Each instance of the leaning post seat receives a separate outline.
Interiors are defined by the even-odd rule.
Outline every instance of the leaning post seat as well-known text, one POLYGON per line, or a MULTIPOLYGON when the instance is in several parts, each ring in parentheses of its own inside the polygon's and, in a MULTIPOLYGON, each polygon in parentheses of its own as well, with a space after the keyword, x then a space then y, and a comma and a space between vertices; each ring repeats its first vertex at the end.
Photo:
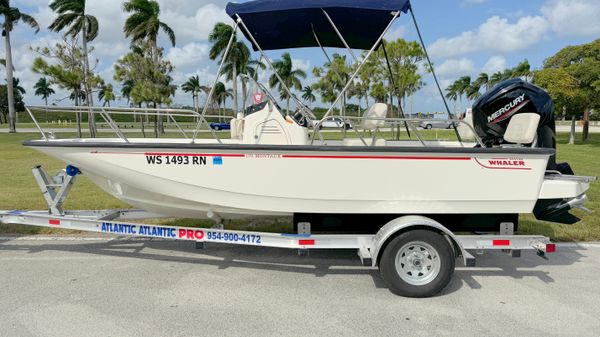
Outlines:
POLYGON ((536 113, 521 113, 513 116, 510 121, 504 135, 504 140, 509 143, 534 146, 537 135, 538 126, 540 121, 540 115, 536 113))

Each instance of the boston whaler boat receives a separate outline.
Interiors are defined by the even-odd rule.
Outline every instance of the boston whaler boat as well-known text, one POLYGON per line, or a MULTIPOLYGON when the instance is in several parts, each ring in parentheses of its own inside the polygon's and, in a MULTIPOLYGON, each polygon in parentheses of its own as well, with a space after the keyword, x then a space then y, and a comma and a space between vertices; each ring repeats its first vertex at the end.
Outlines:
MULTIPOLYGON (((465 248, 487 248, 487 244, 464 245, 451 232, 461 229, 500 231, 504 223, 516 224, 519 213, 533 213, 540 219, 571 224, 579 220, 568 211, 575 207, 584 208, 585 192, 593 178, 574 176, 568 165, 555 163, 554 120, 552 102, 543 90, 517 79, 502 83, 479 99, 474 105, 472 121, 452 119, 457 141, 424 140, 414 126, 414 120, 388 118, 388 106, 377 102, 359 118, 335 116, 346 120, 353 127, 342 140, 325 140, 318 124, 330 119, 342 92, 323 119, 313 124, 313 113, 298 100, 296 112, 285 112, 265 87, 250 78, 244 78, 248 87, 243 111, 231 120, 230 137, 212 131, 213 139, 199 138, 200 126, 209 126, 204 113, 164 109, 93 108, 119 136, 114 138, 55 139, 42 132, 43 140, 24 141, 24 145, 68 163, 67 178, 82 173, 108 193, 127 203, 153 213, 176 217, 220 219, 265 216, 293 216, 296 225, 309 222, 316 228, 329 222, 338 223, 337 229, 377 235, 373 239, 376 244, 373 264, 379 264, 384 279, 395 293, 410 296, 426 296, 436 293, 446 285, 454 267, 453 254, 467 256, 465 248), (155 139, 126 137, 110 116, 118 113, 155 115, 177 124, 177 118, 194 116, 199 121, 193 135, 180 138, 155 139), (415 137, 414 141, 384 139, 385 129, 403 126, 415 137), (436 230, 405 232, 406 223, 436 230), (388 229, 395 219, 409 219, 393 229, 388 229)), ((279 1, 257 0, 241 4, 228 4, 226 11, 235 20, 235 30, 240 29, 272 69, 272 64, 263 51, 302 47, 337 47, 368 50, 343 90, 347 90, 361 68, 376 49, 381 48, 384 35, 402 12, 413 15, 409 0, 366 1, 362 0, 333 0, 279 1)), ((48 177, 38 172, 38 178, 48 185, 48 177)), ((63 210, 50 207, 53 215, 63 210)), ((296 100, 292 92, 284 84, 284 89, 296 100)), ((60 108, 63 112, 77 108, 60 108)), ((531 239, 525 246, 533 246, 531 239)))

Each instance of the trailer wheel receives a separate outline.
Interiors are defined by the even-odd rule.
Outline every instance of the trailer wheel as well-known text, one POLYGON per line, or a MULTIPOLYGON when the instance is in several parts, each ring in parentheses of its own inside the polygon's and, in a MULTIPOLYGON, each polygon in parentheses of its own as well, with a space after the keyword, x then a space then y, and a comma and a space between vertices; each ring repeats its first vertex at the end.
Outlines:
POLYGON ((379 263, 380 274, 392 293, 407 297, 430 297, 442 290, 449 282, 455 267, 455 254, 451 245, 441 234, 427 230, 412 230, 401 234, 391 240, 382 253, 379 263))

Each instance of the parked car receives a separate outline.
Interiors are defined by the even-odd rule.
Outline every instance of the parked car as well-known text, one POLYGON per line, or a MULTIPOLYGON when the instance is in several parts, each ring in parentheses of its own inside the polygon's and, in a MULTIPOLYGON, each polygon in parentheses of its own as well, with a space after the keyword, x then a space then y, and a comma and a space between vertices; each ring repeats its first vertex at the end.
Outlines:
POLYGON ((435 120, 431 119, 433 120, 429 120, 421 121, 421 122, 419 126, 423 128, 424 129, 430 129, 434 128, 441 129, 448 129, 452 128, 453 121, 441 120, 435 120))
POLYGON ((330 118, 326 120, 321 124, 320 123, 319 129, 326 128, 340 128, 344 127, 347 130, 352 128, 351 124, 348 122, 343 123, 345 121, 341 118, 333 117, 335 118, 330 118))
POLYGON ((211 129, 219 131, 220 130, 230 130, 230 124, 225 122, 212 122, 209 124, 211 129))

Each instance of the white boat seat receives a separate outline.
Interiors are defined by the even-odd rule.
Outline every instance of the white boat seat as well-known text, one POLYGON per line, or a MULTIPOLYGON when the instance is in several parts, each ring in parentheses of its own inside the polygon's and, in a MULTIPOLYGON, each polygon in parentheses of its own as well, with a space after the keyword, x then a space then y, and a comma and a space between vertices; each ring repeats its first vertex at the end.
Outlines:
POLYGON ((230 122, 230 134, 231 134, 230 138, 233 139, 241 139, 243 134, 243 119, 232 118, 230 122))
POLYGON ((388 108, 387 104, 381 103, 374 103, 363 115, 362 124, 362 128, 366 130, 375 130, 385 125, 385 120, 382 119, 387 117, 388 108))
POLYGON ((535 113, 522 113, 512 116, 511 120, 510 120, 504 135, 504 140, 509 143, 525 145, 534 143, 536 139, 538 126, 540 119, 540 115, 535 113))
POLYGON ((467 116, 463 119, 461 123, 458 123, 457 128, 457 130, 460 136, 462 141, 474 141, 476 138, 472 128, 473 122, 473 118, 471 114, 467 114, 467 116))

